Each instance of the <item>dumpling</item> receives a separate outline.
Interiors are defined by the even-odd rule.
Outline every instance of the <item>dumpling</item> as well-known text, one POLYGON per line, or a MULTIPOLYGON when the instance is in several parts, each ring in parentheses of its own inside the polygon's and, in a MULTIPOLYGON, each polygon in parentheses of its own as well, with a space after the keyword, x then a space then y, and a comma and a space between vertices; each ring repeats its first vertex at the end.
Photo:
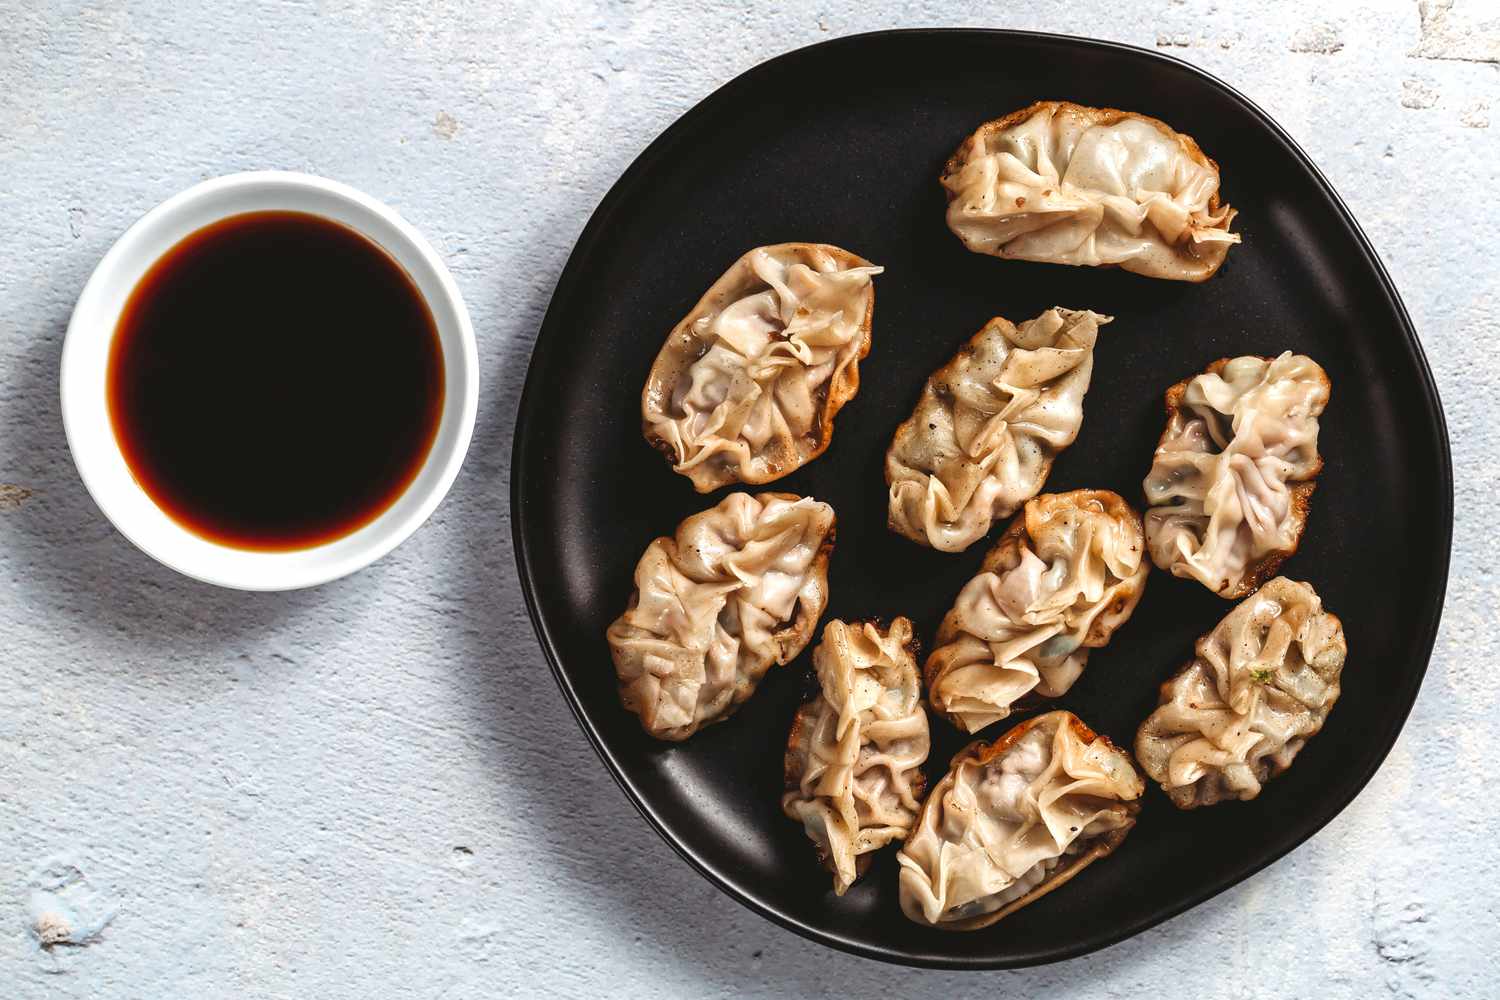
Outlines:
POLYGON ((790 243, 751 249, 719 279, 669 335, 652 368, 641 397, 644 435, 702 493, 736 482, 760 484, 782 477, 822 454, 830 442, 835 414, 859 391, 858 363, 870 349, 874 298, 872 278, 884 270, 841 248, 822 244, 790 243))
POLYGON ((1146 536, 1154 564, 1178 576, 1196 579, 1225 598, 1239 599, 1271 575, 1298 546, 1322 460, 1318 450, 1319 417, 1328 402, 1331 386, 1325 371, 1308 357, 1287 352, 1274 359, 1249 356, 1218 360, 1201 374, 1171 387, 1166 394, 1168 420, 1143 487, 1149 507, 1145 517, 1146 536))
POLYGON ((940 180, 948 195, 947 224, 971 251, 1007 258, 1077 265, 1117 265, 1134 273, 1160 278, 1202 282, 1214 274, 1239 236, 1228 231, 1236 211, 1219 202, 1220 171, 1191 138, 1146 115, 1045 100, 985 124, 963 142, 948 162, 940 180))
POLYGON ((964 586, 940 627, 924 669, 932 707, 970 734, 1008 716, 1019 699, 1056 698, 1066 693, 1085 668, 1090 648, 1103 647, 1132 613, 1143 592, 1149 571, 1139 515, 1116 493, 1100 490, 1080 490, 1062 494, 1045 494, 1030 501, 987 556, 979 573, 964 586))
POLYGON ((648 546, 635 571, 635 588, 626 611, 606 630, 625 709, 637 714, 646 733, 663 740, 684 740, 704 726, 724 719, 751 695, 772 663, 785 664, 797 656, 810 640, 827 601, 827 566, 834 540, 835 514, 829 504, 789 494, 768 492, 756 495, 732 493, 716 506, 684 519, 673 537, 659 537, 648 546))
POLYGON ((1067 711, 1055 711, 1019 723, 993 744, 972 743, 953 758, 951 768, 925 801, 916 825, 898 855, 900 905, 911 920, 948 930, 972 930, 988 926, 1055 889, 1118 847, 1135 823, 1145 785, 1128 756, 1067 711))
POLYGON ((921 697, 912 622, 898 616, 886 630, 871 622, 829 621, 812 656, 822 693, 797 711, 785 756, 786 792, 781 801, 786 816, 801 823, 826 867, 833 873, 833 891, 841 896, 867 868, 875 850, 904 839, 914 823, 926 785, 921 766, 927 759, 930 743, 928 721, 921 697))
POLYGON ((1325 610, 1312 586, 1277 576, 1236 607, 1213 631, 1198 640, 1195 659, 1161 688, 1161 705, 1138 730, 1135 749, 1141 765, 1179 808, 1189 809, 1229 799, 1253 799, 1265 781, 1285 771, 1309 738, 1320 731, 1340 693, 1339 678, 1348 651, 1340 620, 1325 610))
POLYGON ((951 359, 929 377, 913 415, 898 427, 886 458, 890 529, 915 541, 943 551, 960 552, 989 532, 994 519, 1007 517, 1039 492, 1057 455, 1076 440, 1083 414, 1082 403, 1091 379, 1094 346, 1101 326, 1112 321, 1112 317, 1057 307, 1017 326, 998 316, 992 319, 951 359))

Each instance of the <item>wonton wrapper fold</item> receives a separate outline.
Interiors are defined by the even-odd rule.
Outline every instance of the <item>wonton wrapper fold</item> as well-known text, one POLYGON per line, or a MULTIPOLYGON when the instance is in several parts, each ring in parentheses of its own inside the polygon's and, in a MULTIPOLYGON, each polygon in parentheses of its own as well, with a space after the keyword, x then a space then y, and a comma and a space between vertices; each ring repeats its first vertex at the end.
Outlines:
POLYGON ((714 507, 683 520, 674 536, 657 538, 647 548, 635 570, 635 588, 626 611, 606 630, 624 707, 638 716, 645 731, 660 740, 685 740, 701 727, 724 719, 752 694, 771 663, 784 664, 796 657, 809 642, 827 601, 827 566, 834 539, 835 514, 828 504, 790 494, 769 492, 754 496, 734 492, 714 507))
POLYGON ((670 333, 656 359, 641 396, 644 436, 702 493, 736 482, 760 484, 782 477, 823 453, 832 437, 834 416, 859 390, 858 362, 869 352, 874 299, 872 278, 883 270, 845 250, 828 244, 790 243, 751 249, 728 270, 670 333))
POLYGON ((948 930, 972 930, 988 926, 1064 884, 1090 864, 1116 849, 1136 822, 1144 785, 1128 755, 1094 732, 1070 712, 1054 711, 1018 724, 993 744, 972 743, 954 757, 948 774, 934 787, 898 856, 900 905, 910 920, 948 930))
POLYGON ((1195 659, 1161 687, 1161 705, 1139 728, 1135 748, 1140 764, 1179 808, 1190 809, 1229 799, 1249 800, 1258 795, 1265 781, 1285 771, 1308 739, 1320 731, 1340 693, 1340 674, 1348 652, 1340 620, 1325 610, 1311 585, 1279 577, 1268 582, 1229 613, 1213 631, 1198 640, 1195 659))
POLYGON ((961 551, 988 533, 994 519, 1007 517, 1039 492, 1057 455, 1076 440, 1083 416, 1083 400, 1089 386, 1099 328, 1112 319, 1092 312, 1053 308, 1018 326, 994 317, 945 364, 929 377, 914 412, 897 430, 887 453, 888 516, 891 529, 917 542, 947 552, 961 551))
POLYGON ((906 837, 914 822, 926 784, 921 768, 928 755, 930 743, 927 715, 922 704, 912 623, 898 616, 886 630, 871 622, 830 621, 812 656, 822 692, 797 711, 785 757, 786 791, 781 804, 786 816, 801 823, 833 877, 834 892, 841 896, 866 869, 876 850, 906 837))
POLYGON ((1145 517, 1146 536, 1154 563, 1176 576, 1196 579, 1225 598, 1239 599, 1273 574, 1298 546, 1322 460, 1318 450, 1319 418, 1330 397, 1330 382, 1324 370, 1310 358, 1285 352, 1275 359, 1250 356, 1218 360, 1203 373, 1171 387, 1166 394, 1168 421, 1143 486, 1149 507, 1145 517))
POLYGON ((971 251, 1005 258, 1088 266, 1115 265, 1144 276, 1201 282, 1214 274, 1239 236, 1228 231, 1235 211, 1219 202, 1219 168, 1191 138, 1146 115, 1045 100, 984 125, 961 144, 948 163, 940 180, 948 195, 947 224, 971 251))
POLYGON ((932 707, 966 732, 975 732, 1010 715, 1017 702, 1062 696, 1083 672, 1091 648, 1104 647, 1140 601, 1149 572, 1139 515, 1115 493, 1101 490, 1080 490, 1062 494, 1045 494, 1030 501, 986 557, 980 572, 965 585, 941 624, 924 670, 932 707))

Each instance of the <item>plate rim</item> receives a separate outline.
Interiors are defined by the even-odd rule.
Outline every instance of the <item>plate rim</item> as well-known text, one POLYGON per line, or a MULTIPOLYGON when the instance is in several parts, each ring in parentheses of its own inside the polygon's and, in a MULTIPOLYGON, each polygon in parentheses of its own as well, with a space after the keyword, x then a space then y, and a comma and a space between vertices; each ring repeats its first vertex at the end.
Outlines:
POLYGON ((751 66, 698 100, 662 131, 631 161, 594 209, 570 251, 530 351, 512 438, 509 497, 513 552, 528 615, 546 661, 574 717, 615 782, 652 829, 695 870, 721 892, 753 912, 805 938, 846 953, 902 966, 954 970, 1015 969, 1053 964, 1105 949, 1172 919, 1252 877, 1306 843, 1354 801, 1385 762, 1410 715, 1430 663, 1445 602, 1452 550, 1454 487, 1450 437, 1436 382, 1411 317, 1383 262, 1343 199, 1311 158, 1273 117, 1240 91, 1204 69, 1174 56, 1122 42, 1049 32, 997 28, 924 27, 854 33, 791 49, 751 66), (1015 40, 1069 48, 1080 47, 1152 60, 1191 74, 1222 93, 1260 121, 1323 194, 1376 277, 1417 374, 1426 423, 1438 438, 1441 499, 1438 529, 1442 543, 1430 553, 1438 594, 1415 632, 1427 653, 1397 693, 1404 704, 1381 756, 1347 785, 1351 792, 1303 838, 1268 857, 1237 878, 1209 881, 1179 903, 1164 907, 1150 917, 1030 958, 907 954, 808 924, 742 893, 676 837, 635 786, 582 708, 581 700, 563 666, 536 598, 534 561, 528 551, 522 474, 531 436, 528 432, 542 387, 534 377, 537 358, 550 355, 562 341, 556 316, 584 276, 580 258, 590 256, 622 200, 684 133, 762 75, 813 51, 859 45, 894 36, 1015 40))

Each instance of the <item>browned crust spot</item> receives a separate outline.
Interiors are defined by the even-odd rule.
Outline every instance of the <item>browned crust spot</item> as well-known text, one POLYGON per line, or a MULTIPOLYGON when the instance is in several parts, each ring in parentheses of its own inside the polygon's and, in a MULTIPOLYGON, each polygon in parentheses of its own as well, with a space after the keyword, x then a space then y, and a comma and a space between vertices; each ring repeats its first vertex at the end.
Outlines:
MULTIPOLYGON (((811 725, 815 717, 817 705, 822 699, 822 692, 800 706, 794 718, 784 762, 784 774, 786 791, 799 790, 802 776, 801 759, 799 755, 806 738, 803 727, 811 725)), ((905 621, 909 637, 901 646, 915 665, 920 662, 921 644, 916 635, 914 623, 904 616, 896 616, 889 629, 880 618, 874 616, 861 619, 845 620, 845 624, 852 627, 870 624, 887 635, 897 622, 905 621)), ((921 786, 925 791, 925 775, 921 775, 921 786)))
MULTIPOLYGON (((816 602, 809 602, 799 595, 796 604, 796 615, 771 635, 779 652, 772 665, 785 665, 804 649, 818 620, 826 608, 828 584, 828 565, 834 545, 837 528, 837 514, 829 504, 833 519, 809 567, 808 575, 821 581, 816 602)), ((731 718, 759 685, 759 679, 745 698, 731 703, 721 715, 694 726, 683 727, 663 733, 651 732, 638 706, 622 683, 617 688, 623 708, 635 715, 646 735, 668 742, 683 742, 703 729, 731 718)), ((779 499, 794 502, 807 498, 790 492, 764 491, 753 497, 763 505, 770 499, 779 499)), ((633 588, 626 604, 626 613, 638 607, 640 595, 639 588, 633 588)), ((663 539, 675 543, 675 530, 672 535, 660 536, 647 546, 663 539)), ((611 648, 612 663, 615 654, 611 648)))
POLYGON ((1240 584, 1236 587, 1220 591, 1220 596, 1232 600, 1244 597, 1254 592, 1265 582, 1275 576, 1284 562, 1296 553, 1303 535, 1310 505, 1310 498, 1316 487, 1316 482, 1308 480, 1297 482, 1289 488, 1292 496, 1291 516, 1296 527, 1292 547, 1289 551, 1270 553, 1248 566, 1240 584))
MULTIPOLYGON (((1206 155, 1191 136, 1177 131, 1162 121, 1147 115, 1110 108, 1096 108, 1065 101, 1047 101, 1043 100, 983 124, 963 140, 945 164, 939 178, 949 204, 958 196, 945 182, 960 169, 966 158, 965 153, 970 144, 1025 121, 1038 113, 1049 111, 1055 116, 1059 113, 1077 114, 1092 120, 1093 124, 1107 127, 1129 118, 1149 124, 1175 142, 1195 162, 1219 175, 1220 169, 1216 161, 1206 155)), ((1213 277, 1222 266, 1223 260, 1205 273, 1183 279, 1193 283, 1201 283, 1213 277)), ((1210 197, 1207 207, 1209 214, 1216 214, 1222 206, 1217 189, 1210 197)), ((1120 264, 1109 263, 1096 266, 1117 269, 1120 264)), ((1025 199, 1018 199, 1017 207, 1022 207, 1025 199)))
MULTIPOLYGON (((923 400, 929 397, 945 400, 951 396, 950 384, 959 373, 960 364, 979 351, 979 341, 997 326, 1002 327, 1006 339, 1013 342, 1017 332, 1016 326, 1004 317, 994 316, 983 324, 979 330, 964 341, 943 365, 930 374, 924 384, 922 392, 909 415, 897 428, 886 451, 884 470, 885 483, 889 487, 894 481, 892 467, 898 446, 920 431, 917 422, 923 400)), ((1043 482, 1050 471, 1053 459, 1047 459, 1043 472, 1043 482)), ((931 547, 924 534, 921 539, 910 539, 926 547, 931 547)), ((895 530, 888 517, 888 525, 895 530)))
MULTIPOLYGON (((997 911, 964 920, 939 923, 938 929, 958 931, 976 930, 990 926, 1066 883, 1092 863, 1112 853, 1123 841, 1135 824, 1141 805, 1139 799, 1119 802, 1126 814, 1126 823, 1121 827, 1101 835, 1094 840, 1088 850, 1067 860, 1057 868, 1036 888, 997 911)), ((980 766, 985 766, 1005 753, 1033 728, 1053 712, 1018 723, 988 746, 982 741, 973 741, 952 758, 950 770, 955 769, 963 762, 971 760, 980 766)), ((1105 735, 1096 733, 1075 715, 1060 709, 1069 728, 1086 744, 1101 740, 1109 749, 1116 751, 1139 773, 1139 768, 1129 753, 1121 750, 1105 735)))
MULTIPOLYGON (((1225 801, 1248 801, 1259 796, 1259 791, 1248 799, 1230 798, 1217 798, 1205 801, 1197 793, 1197 782, 1190 785, 1169 787, 1164 778, 1160 779, 1147 772, 1146 777, 1155 782, 1178 809, 1185 810, 1204 808, 1225 801)), ((1193 656, 1158 686, 1158 708, 1173 701, 1172 686, 1199 661, 1193 656)), ((1291 763, 1279 767, 1271 757, 1262 760, 1257 779, 1262 784, 1288 770, 1291 763)), ((1324 606, 1320 612, 1331 620, 1336 632, 1344 639, 1347 656, 1347 643, 1341 619, 1324 606)), ((1135 743, 1137 753, 1146 734, 1148 716, 1137 729, 1135 743)), ((1327 721, 1326 715, 1303 738, 1305 743, 1321 732, 1327 721)), ((1255 589, 1264 583, 1263 579, 1257 582, 1255 589)), ((1197 640, 1202 641, 1212 630, 1197 640)), ((1329 707, 1329 715, 1336 704, 1329 707)))
MULTIPOLYGON (((971 760, 980 766, 985 766, 1005 753, 1053 712, 1019 722, 988 745, 982 740, 975 740, 956 753, 950 763, 950 771, 961 763, 971 760)), ((1065 710, 1060 710, 1065 717, 1065 721, 1071 730, 1082 742, 1090 743, 1101 739, 1110 749, 1119 750, 1107 737, 1095 732, 1077 716, 1065 710)))
MULTIPOLYGON (((1043 493, 1029 500, 1013 517, 981 564, 979 573, 1002 573, 1019 565, 1023 543, 1031 537, 1028 528, 1030 517, 1049 519, 1055 511, 1066 508, 1081 508, 1090 503, 1098 503, 1109 516, 1133 521, 1144 540, 1142 516, 1116 492, 1097 489, 1079 489, 1062 493, 1043 493)), ((957 728, 962 729, 956 717, 933 703, 931 692, 937 681, 940 664, 930 655, 922 669, 929 707, 957 728)), ((934 650, 951 642, 957 633, 951 609, 944 617, 934 641, 934 650)), ((1051 700, 1027 694, 1013 703, 1012 710, 1025 710, 1051 700)), ((1120 605, 1140 598, 1145 583, 1132 594, 1121 594, 1117 605, 1112 605, 1107 613, 1113 614, 1120 605)), ((1089 641, 1094 638, 1091 631, 1084 644, 1096 648, 1102 643, 1089 641)))
POLYGON ((800 706, 794 716, 784 757, 784 785, 786 791, 800 791, 801 782, 804 772, 804 750, 810 738, 810 728, 815 724, 819 703, 822 699, 821 693, 800 706))
MULTIPOLYGON (((1098 108, 1065 101, 1042 100, 981 125, 963 141, 946 162, 941 177, 946 178, 957 172, 965 160, 965 147, 977 139, 982 139, 1028 120, 1038 113, 1049 112, 1054 117, 1061 113, 1077 115, 1091 121, 1093 125, 1108 127, 1126 120, 1136 120, 1150 125, 1178 144, 1179 148, 1196 163, 1219 173, 1219 167, 1216 161, 1206 155, 1191 136, 1177 131, 1159 119, 1139 113, 1112 108, 1098 108)), ((1216 191, 1209 201, 1209 212, 1216 212, 1221 205, 1216 191)), ((948 200, 952 201, 957 196, 945 187, 948 200)))
MULTIPOLYGON (((1295 530, 1292 548, 1288 551, 1270 553, 1248 566, 1239 585, 1214 591, 1225 599, 1237 600, 1254 592, 1266 581, 1276 575, 1282 564, 1298 550, 1310 509, 1310 499, 1316 488, 1316 480, 1324 465, 1321 453, 1317 457, 1317 463, 1308 477, 1302 480, 1289 480, 1289 488, 1292 495, 1291 516, 1295 525, 1295 530)), ((1181 410, 1183 397, 1190 383, 1202 374, 1220 375, 1227 364, 1236 358, 1221 357, 1208 365, 1203 371, 1170 386, 1164 394, 1167 421, 1158 442, 1158 450, 1166 442, 1173 420, 1181 410)), ((1331 394, 1331 381, 1319 365, 1322 386, 1326 392, 1331 394)), ((1269 364, 1275 360, 1271 357, 1256 355, 1240 355, 1236 357, 1254 357, 1269 364)))
MULTIPOLYGON (((993 316, 975 333, 962 343, 952 356, 928 377, 921 393, 910 414, 897 428, 886 451, 884 465, 884 478, 888 489, 893 483, 897 449, 914 435, 921 434, 917 416, 926 398, 946 399, 951 396, 950 384, 958 373, 959 364, 978 352, 980 338, 985 336, 997 325, 1005 329, 1007 340, 1013 340, 1017 332, 1015 325, 1003 317, 993 316)), ((932 548, 931 541, 923 531, 914 537, 899 529, 893 516, 888 511, 887 526, 889 530, 923 547, 932 548)), ((1041 467, 1041 481, 1045 482, 1058 455, 1054 454, 1044 457, 1041 467)))
MULTIPOLYGON (((811 729, 816 723, 819 705, 824 699, 821 693, 799 706, 794 716, 783 761, 784 788, 788 792, 800 792, 804 771, 805 749, 811 729)), ((920 644, 915 634, 915 625, 903 615, 892 620, 892 628, 897 621, 906 621, 909 637, 902 647, 914 662, 919 662, 920 644)), ((854 882, 863 877, 872 863, 877 852, 869 851, 856 857, 854 882)), ((927 781, 924 771, 918 769, 912 781, 913 793, 919 803, 926 799, 927 781)), ((824 868, 835 873, 835 866, 830 855, 821 843, 813 841, 816 855, 824 868)), ((888 634, 882 620, 876 617, 846 621, 851 626, 870 624, 888 634)))
MULTIPOLYGON (((839 410, 857 394, 859 387, 859 363, 867 357, 871 347, 875 290, 871 282, 857 353, 817 392, 824 397, 813 421, 813 433, 802 438, 800 445, 793 447, 768 447, 765 453, 764 470, 742 478, 738 469, 730 469, 712 461, 683 474, 689 478, 697 492, 706 493, 737 483, 755 485, 768 483, 787 475, 821 455, 831 442, 834 419, 839 410)), ((680 332, 688 340, 697 340, 686 328, 687 320, 714 306, 710 303, 719 293, 719 287, 744 261, 752 250, 784 251, 796 255, 802 263, 821 253, 833 258, 845 269, 872 266, 871 262, 851 252, 830 244, 794 242, 756 247, 742 255, 715 281, 683 319, 675 326, 653 361, 642 395, 642 429, 648 444, 665 456, 674 469, 678 461, 672 446, 653 432, 646 417, 647 400, 656 377, 656 369, 680 332)))
MULTIPOLYGON (((1156 783, 1176 808, 1186 811, 1209 806, 1225 800, 1216 799, 1211 802, 1203 801, 1197 793, 1197 781, 1190 785, 1168 787, 1164 775, 1161 779, 1147 771, 1147 777, 1156 783)), ((1189 660, 1158 686, 1158 708, 1172 701, 1171 686, 1197 662, 1195 658, 1189 660)), ((1152 715, 1148 715, 1137 728, 1136 739, 1137 754, 1145 735, 1146 725, 1152 715)))
POLYGON ((1059 866, 1032 891, 992 913, 960 921, 954 921, 938 925, 940 929, 959 931, 978 930, 992 925, 1067 883, 1096 861, 1106 857, 1119 847, 1135 824, 1140 807, 1138 802, 1121 803, 1126 807, 1127 819, 1125 825, 1094 838, 1088 851, 1071 857, 1059 866))

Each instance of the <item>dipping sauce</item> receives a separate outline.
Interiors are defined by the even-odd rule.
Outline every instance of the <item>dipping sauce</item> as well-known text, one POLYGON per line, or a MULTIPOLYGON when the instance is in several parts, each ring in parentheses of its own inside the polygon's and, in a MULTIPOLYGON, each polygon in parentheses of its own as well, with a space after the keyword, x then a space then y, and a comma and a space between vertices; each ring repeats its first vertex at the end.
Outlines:
POLYGON ((138 282, 126 304, 111 342, 107 379, 108 409, 115 436, 136 481, 169 517, 207 540, 244 550, 283 551, 312 547, 349 534, 378 517, 406 490, 424 463, 438 430, 444 397, 443 355, 433 315, 412 279, 388 252, 361 234, 333 220, 305 213, 278 211, 235 215, 192 233, 165 253, 138 282))

